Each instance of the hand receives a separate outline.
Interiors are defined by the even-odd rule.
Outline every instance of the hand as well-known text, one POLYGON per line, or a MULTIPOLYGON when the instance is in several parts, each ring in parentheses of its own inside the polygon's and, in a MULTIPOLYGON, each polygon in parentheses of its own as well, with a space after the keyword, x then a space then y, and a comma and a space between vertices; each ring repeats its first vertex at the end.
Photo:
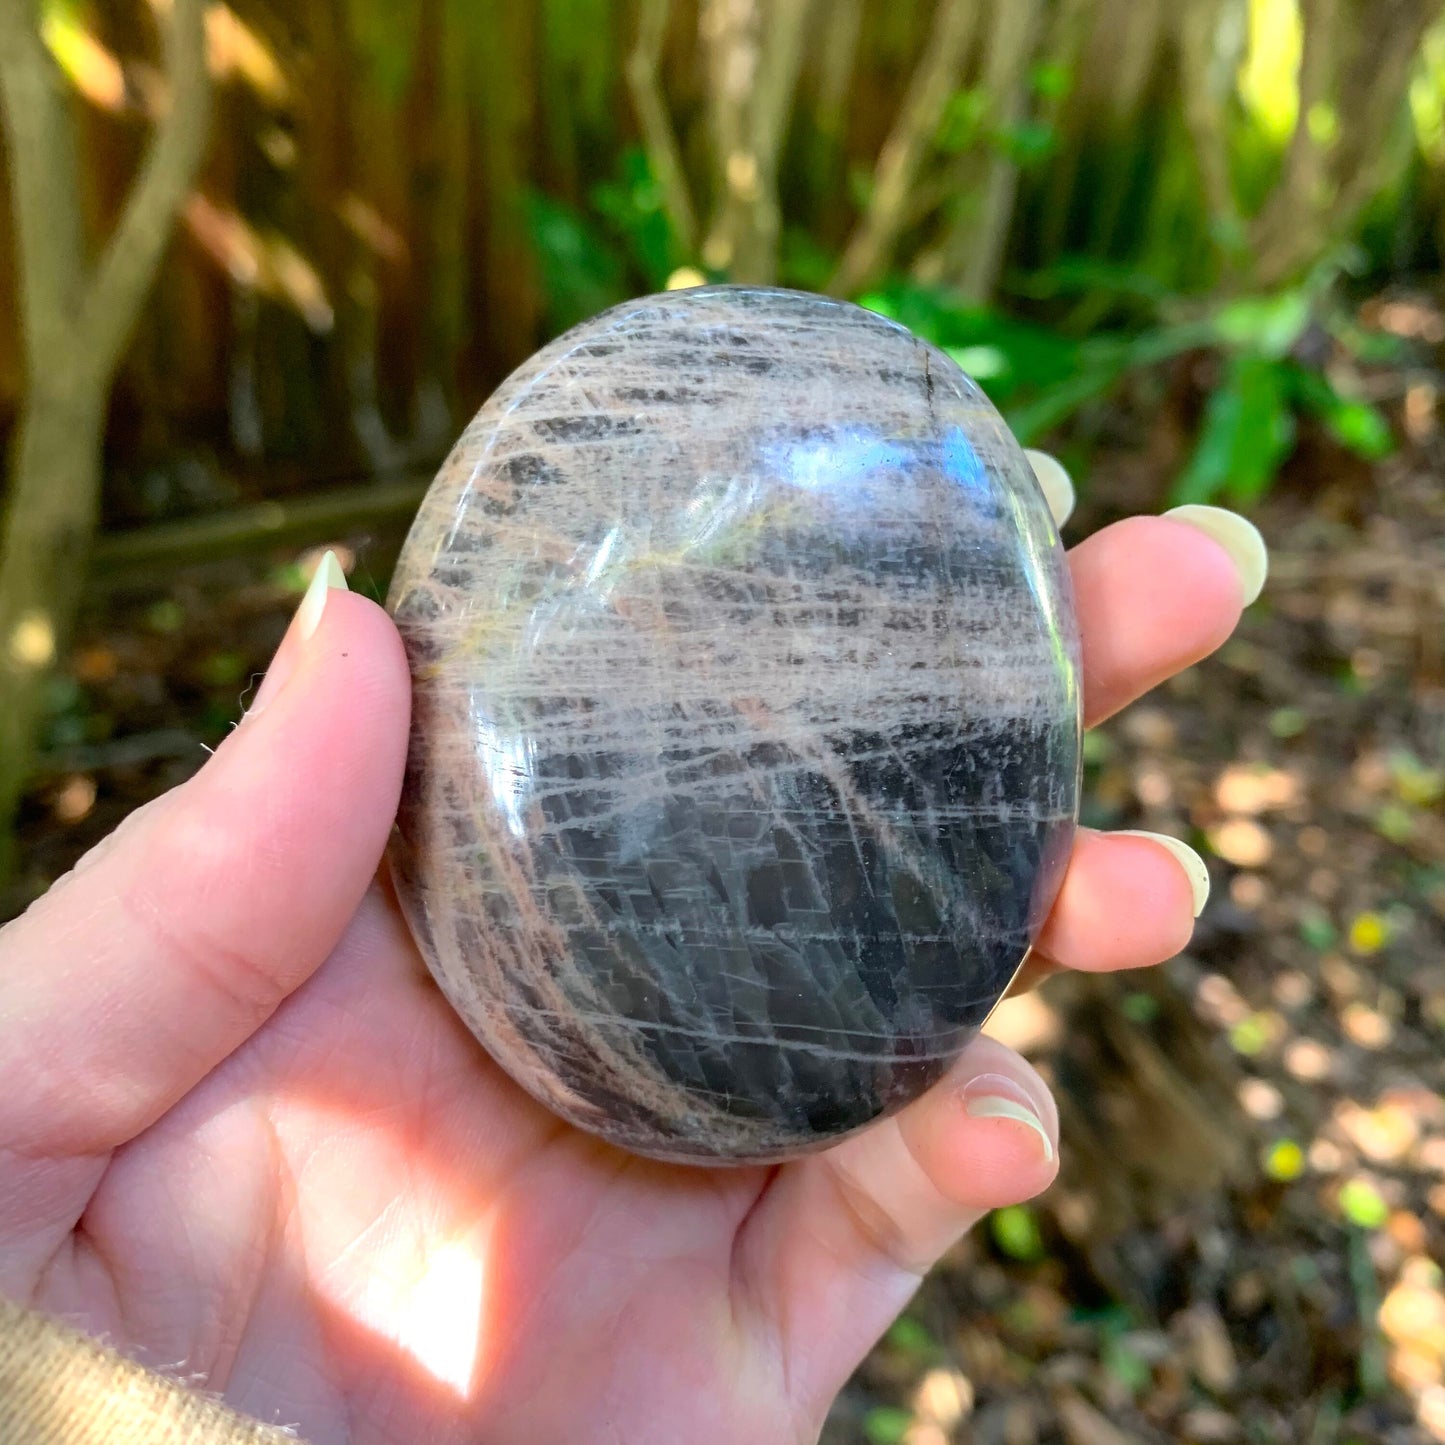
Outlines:
MULTIPOLYGON (((1038 1074, 994 1040, 976 1040, 941 1084, 898 1116, 813 1157, 775 1169, 693 1171, 629 1158, 555 1121, 487 1060, 430 982, 386 889, 373 880, 397 802, 406 740, 409 683, 399 638, 379 607, 327 584, 324 572, 293 621, 253 711, 193 780, 138 812, 0 937, 0 1288, 316 1442, 776 1442, 812 1440, 834 1395, 940 1254, 986 1210, 1035 1195, 1055 1174, 1057 1113, 1038 1074)), ((1229 634, 1253 584, 1198 519, 1136 518, 1103 530, 1072 553, 1091 723, 1213 649, 1229 634)), ((1083 833, 1039 951, 1058 965, 1099 970, 1151 964, 1187 941, 1197 897, 1177 856, 1147 837, 1083 833)))

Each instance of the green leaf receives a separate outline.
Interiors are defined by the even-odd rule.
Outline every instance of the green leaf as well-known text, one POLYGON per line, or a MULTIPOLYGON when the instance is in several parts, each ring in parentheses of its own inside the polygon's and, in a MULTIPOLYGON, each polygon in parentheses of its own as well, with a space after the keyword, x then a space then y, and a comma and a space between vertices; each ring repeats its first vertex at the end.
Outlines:
POLYGON ((976 346, 944 348, 947 353, 965 373, 978 382, 996 379, 1007 374, 1011 370, 1008 356, 998 346, 976 345, 976 346))
POLYGON ((1148 272, 1135 265, 1110 261, 1082 255, 1070 255, 1036 271, 1010 278, 1010 289, 1017 294, 1036 299, 1050 299, 1056 297, 1106 294, 1141 300, 1153 307, 1166 300, 1169 294, 1168 288, 1148 272))
POLYGON ((619 176, 594 187, 590 198, 593 209, 605 220, 651 288, 662 290, 667 277, 676 266, 692 259, 683 254, 662 205, 662 193, 643 150, 634 146, 623 152, 619 176))
POLYGON ((1445 799, 1445 768, 1427 765, 1408 749, 1398 748, 1391 751, 1388 762, 1392 783, 1397 794, 1403 802, 1414 806, 1431 807, 1445 799))
POLYGON ((1220 339, 1229 345, 1255 351, 1266 357, 1280 359, 1287 355, 1298 340, 1310 318, 1310 300, 1303 291, 1287 291, 1276 296, 1242 298, 1223 307, 1215 318, 1215 328, 1220 339))
POLYGON ((1316 905, 1306 904, 1301 907, 1298 922, 1300 937, 1312 949, 1322 952, 1332 949, 1338 942, 1338 931, 1326 913, 1316 905))
POLYGON ((1270 1039, 1269 1025, 1265 1016, 1255 1012, 1237 1023, 1231 1028, 1229 1036, 1231 1044, 1237 1052, 1249 1057, 1257 1056, 1268 1046, 1270 1039))
POLYGON ((608 242, 581 213, 539 192, 530 192, 525 199, 525 213, 528 232, 539 263, 540 275, 548 303, 548 319, 557 333, 625 298, 624 267, 608 242))
POLYGON ((180 630, 186 619, 186 614, 180 603, 173 598, 168 597, 159 600, 150 606, 145 615, 146 624, 153 631, 163 634, 173 634, 180 630))
POLYGON ((1273 1179, 1282 1183, 1288 1183, 1298 1178, 1303 1173, 1307 1158, 1300 1145, 1292 1139, 1281 1139, 1272 1144, 1265 1154, 1264 1165, 1266 1173, 1273 1179))
POLYGON ((1049 157, 1057 146, 1057 133, 1053 126, 1043 122, 1027 121, 1012 126, 1002 127, 995 134, 996 143, 1001 151, 1019 167, 1026 168, 1038 164, 1049 157))
POLYGON ((976 142, 982 134, 990 107, 990 99, 987 93, 978 87, 958 91, 948 101, 937 136, 937 148, 947 154, 958 153, 976 142))
POLYGON ((879 1406, 869 1411, 864 1420, 864 1431, 869 1441, 876 1445, 899 1445, 914 1423, 914 1417, 910 1412, 895 1407, 879 1406))
POLYGON ((823 246, 807 231, 800 227, 788 227, 783 234, 779 263, 780 283, 801 289, 823 292, 837 265, 837 255, 823 246))
POLYGON ((1052 62, 1036 64, 1031 73, 1031 82, 1034 92, 1042 98, 1053 100, 1061 99, 1068 94, 1072 84, 1072 74, 1067 66, 1052 62))
POLYGON ((1284 706, 1273 711, 1268 718, 1269 729, 1274 736, 1281 739, 1287 739, 1299 736, 1306 730, 1309 724, 1309 718, 1303 710, 1290 706, 1284 706))
POLYGON ((1105 394, 1116 384, 1126 368, 1120 362, 1112 365, 1081 370, 1074 376, 1042 392, 1030 403, 1005 409, 1006 419, 1020 442, 1027 445, 1062 422, 1089 402, 1105 394))
POLYGON ((1392 801, 1384 804, 1377 812, 1374 820, 1376 830, 1391 842, 1402 845, 1408 842, 1413 835, 1415 827, 1415 818, 1411 810, 1402 804, 1392 801))
POLYGON ((246 658, 242 653, 231 651, 222 651, 211 654, 204 659, 200 669, 202 677, 209 686, 222 688, 233 686, 246 674, 246 658))
POLYGON ((912 1316, 904 1315, 891 1326, 885 1337, 886 1344, 901 1353, 914 1356, 932 1356, 938 1352, 939 1346, 927 1327, 912 1316))
POLYGON ((1061 423, 1083 406, 1107 394, 1128 372, 1152 366, 1207 343, 1213 337, 1209 326, 1201 324, 1183 324, 1155 328, 1135 336, 1100 336, 1076 348, 1070 373, 1023 404, 1004 407, 1007 421, 1021 441, 1027 444, 1061 423))
POLYGON ((1035 1213, 1026 1206, 1017 1204, 996 1210, 991 1217, 990 1224, 995 1243, 1002 1252, 1012 1258, 1024 1262, 1034 1262, 1043 1258, 1046 1252, 1035 1213))
POLYGON ((1344 395, 1320 372, 1302 367, 1292 367, 1289 377, 1291 388, 1298 402, 1305 411, 1319 419, 1329 433, 1343 446, 1368 460, 1376 460, 1391 453, 1395 446, 1394 435, 1384 414, 1370 403, 1344 395))
POLYGON ((1106 1337, 1102 1352, 1101 1362, 1108 1373, 1132 1395, 1137 1395, 1152 1383, 1152 1370, 1146 1361, 1117 1336, 1106 1337))
POLYGON ((1160 1004, 1155 997, 1147 993, 1135 991, 1125 995, 1120 1004, 1121 1011, 1131 1022, 1141 1025, 1147 1025, 1156 1019, 1160 1011, 1160 1004))
POLYGON ((1249 504, 1266 493, 1294 443, 1294 419, 1288 405, 1284 367, 1260 354, 1244 353, 1231 358, 1224 383, 1211 397, 1193 458, 1173 488, 1172 503, 1209 503, 1224 493, 1237 503, 1249 504))
POLYGON ((1364 1180, 1355 1179, 1346 1182, 1340 1189, 1339 1200, 1341 1211, 1349 1221, 1361 1229, 1374 1230, 1381 1228, 1389 1219, 1389 1207, 1375 1188, 1364 1180))

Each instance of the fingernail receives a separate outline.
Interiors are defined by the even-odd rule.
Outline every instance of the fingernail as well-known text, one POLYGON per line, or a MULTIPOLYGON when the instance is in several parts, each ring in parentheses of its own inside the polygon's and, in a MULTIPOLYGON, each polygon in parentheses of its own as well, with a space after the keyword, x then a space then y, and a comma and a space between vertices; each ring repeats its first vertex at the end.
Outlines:
POLYGON ((295 614, 294 623, 300 638, 304 641, 313 636, 320 623, 330 590, 348 591, 344 573, 333 551, 328 550, 319 565, 295 614))
POLYGON ((247 711, 246 718, 254 718, 280 690, 295 670, 298 660, 294 646, 289 646, 293 633, 297 641, 304 642, 310 639, 319 627, 330 592, 348 590, 344 573, 334 553, 328 549, 318 566, 294 615, 288 632, 268 669, 252 705, 247 711))
POLYGON ((1061 464, 1052 456, 1041 451, 1026 449, 1024 453, 1032 468, 1057 526, 1061 527, 1072 513, 1076 500, 1074 487, 1068 474, 1061 464))
POLYGON ((1215 541, 1227 552, 1241 580, 1246 607, 1256 600, 1262 591, 1268 571, 1268 552, 1261 533, 1254 525, 1241 515, 1223 508, 1196 504, 1189 504, 1169 509, 1163 515, 1194 527, 1215 541))
POLYGON ((963 1103, 965 1111, 971 1118, 1008 1119, 1025 1125, 1035 1131, 1042 1142, 1045 1162, 1051 1162, 1054 1157, 1054 1144, 1025 1090, 1011 1079, 999 1074, 985 1074, 972 1079, 963 1089, 963 1103))
POLYGON ((1188 880, 1192 895, 1193 917, 1198 918, 1202 912, 1210 893, 1210 877, 1204 860, 1194 849, 1181 840, 1167 835, 1143 830, 1117 830, 1110 836, 1126 836, 1144 838, 1160 845, 1173 855, 1182 868, 1188 880))

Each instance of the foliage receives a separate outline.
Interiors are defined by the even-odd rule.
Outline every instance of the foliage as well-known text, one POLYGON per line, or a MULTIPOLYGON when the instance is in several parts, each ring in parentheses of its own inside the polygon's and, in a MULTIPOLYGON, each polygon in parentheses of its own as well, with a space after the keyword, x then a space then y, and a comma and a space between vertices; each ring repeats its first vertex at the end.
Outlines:
MULTIPOLYGON (((987 392, 1023 443, 1033 444, 1088 406, 1108 399, 1126 379, 1192 353, 1206 360, 1213 377, 1191 456, 1172 484, 1172 503, 1225 501, 1245 508, 1264 495, 1295 448, 1304 421, 1315 424, 1347 450, 1370 461, 1388 454, 1394 444, 1388 423, 1376 405, 1349 392, 1339 364, 1394 359, 1396 339, 1362 331, 1340 297, 1341 263, 1330 257, 1297 285, 1266 293, 1197 301, 1174 295, 1147 269, 1076 256, 1009 282, 1021 305, 970 303, 946 287, 902 279, 861 294, 858 301, 939 346, 987 392), (1070 303, 1108 297, 1133 324, 1075 335, 1096 313, 1094 307, 1081 314, 1070 303), (1059 320, 1039 321, 1025 316, 1026 306, 1059 320)), ((529 197, 529 223, 546 290, 550 324, 559 331, 640 291, 661 290, 684 257, 644 152, 634 147, 622 155, 617 175, 592 189, 589 208, 569 207, 536 191, 529 197)), ((786 285, 818 286, 834 259, 803 234, 793 233, 785 247, 781 278, 786 285)))
POLYGON ((1133 327, 1076 337, 1059 327, 1019 319, 1000 307, 964 305, 945 292, 904 282, 863 295, 862 304, 903 324, 943 348, 995 401, 1022 442, 1033 443, 1087 406, 1110 396, 1125 379, 1190 353, 1209 359, 1218 382, 1209 396, 1192 455, 1172 486, 1173 503, 1225 500, 1246 507, 1265 493, 1294 448, 1301 417, 1316 421, 1339 445, 1369 460, 1388 454, 1394 444, 1387 421, 1375 405, 1346 391, 1333 363, 1377 359, 1393 339, 1361 333, 1334 290, 1336 271, 1322 268, 1299 286, 1269 294, 1195 303, 1163 293, 1146 273, 1094 266, 1078 257, 1047 276, 1027 279, 1023 289, 1056 295, 1079 286, 1112 289, 1143 309, 1149 319, 1133 327))

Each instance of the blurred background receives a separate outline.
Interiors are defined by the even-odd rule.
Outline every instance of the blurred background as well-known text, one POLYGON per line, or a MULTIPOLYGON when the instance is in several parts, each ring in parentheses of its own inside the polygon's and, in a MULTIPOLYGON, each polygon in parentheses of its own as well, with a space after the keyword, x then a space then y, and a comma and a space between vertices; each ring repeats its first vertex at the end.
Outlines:
POLYGON ((0 0, 0 432, 8 451, 0 593, 0 917, 17 911, 139 803, 192 773, 241 713, 323 547, 336 547, 355 588, 378 595, 429 475, 495 382, 558 330, 632 294, 719 279, 773 282, 857 298, 943 346, 989 390, 1023 441, 1058 452, 1081 488, 1072 539, 1123 513, 1212 500, 1250 513, 1273 549, 1270 587, 1225 649, 1088 739, 1086 823, 1172 831, 1206 854, 1215 889, 1188 953, 1147 976, 1060 980, 1000 1011, 993 1026, 1048 1071, 1064 1104, 1065 1172, 1043 1201, 998 1213, 941 1266, 838 1403, 827 1436, 836 1445, 1445 1442, 1445 913, 1443 348, 1445 344, 1445 4, 1440 0, 727 0, 0 0))

